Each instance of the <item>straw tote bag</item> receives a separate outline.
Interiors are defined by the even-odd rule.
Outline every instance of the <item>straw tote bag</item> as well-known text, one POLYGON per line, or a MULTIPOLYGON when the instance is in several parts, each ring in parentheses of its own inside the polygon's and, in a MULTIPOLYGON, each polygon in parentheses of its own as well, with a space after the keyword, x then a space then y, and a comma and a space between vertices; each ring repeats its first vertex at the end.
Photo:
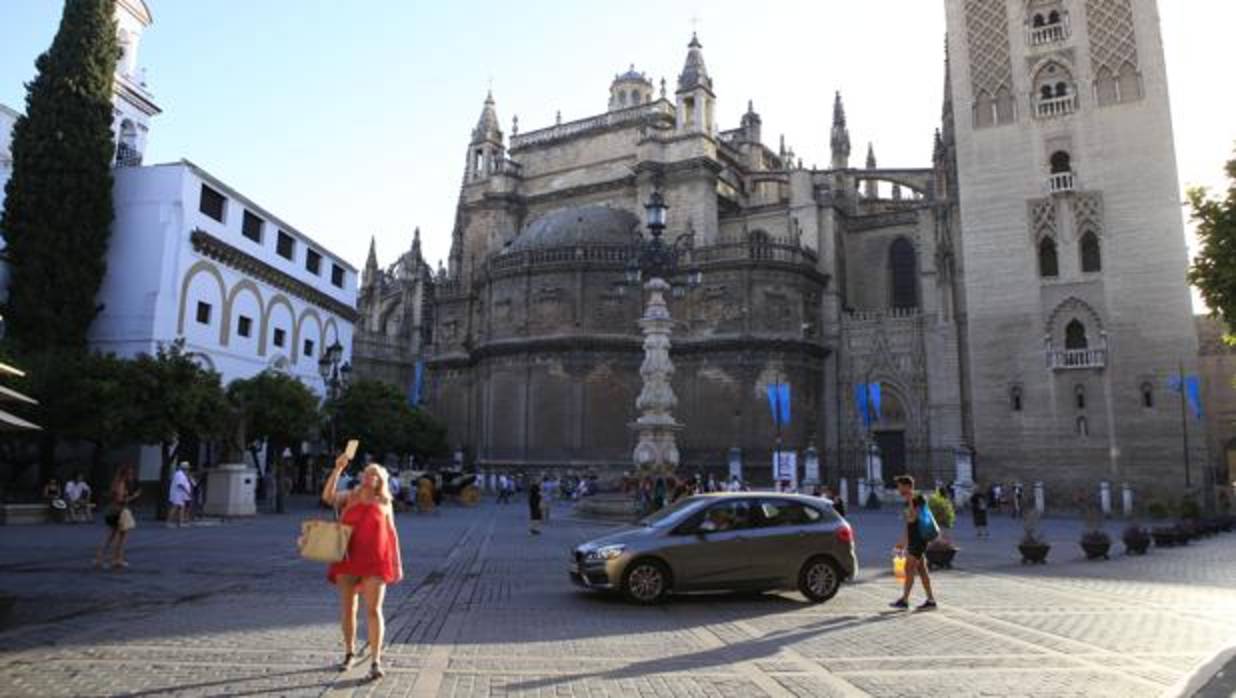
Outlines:
POLYGON ((302 558, 320 562, 333 563, 341 561, 346 557, 349 542, 353 527, 333 521, 314 519, 301 522, 301 534, 298 540, 298 550, 302 558))

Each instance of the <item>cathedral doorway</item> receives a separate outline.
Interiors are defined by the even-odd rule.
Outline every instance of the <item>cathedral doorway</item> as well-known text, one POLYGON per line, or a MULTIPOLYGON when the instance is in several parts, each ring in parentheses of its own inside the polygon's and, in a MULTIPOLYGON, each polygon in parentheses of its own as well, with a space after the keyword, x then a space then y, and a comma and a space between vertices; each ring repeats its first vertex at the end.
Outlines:
POLYGON ((906 463, 906 448, 905 431, 901 429, 891 430, 874 431, 873 437, 881 456, 882 471, 887 484, 893 477, 907 472, 906 463))

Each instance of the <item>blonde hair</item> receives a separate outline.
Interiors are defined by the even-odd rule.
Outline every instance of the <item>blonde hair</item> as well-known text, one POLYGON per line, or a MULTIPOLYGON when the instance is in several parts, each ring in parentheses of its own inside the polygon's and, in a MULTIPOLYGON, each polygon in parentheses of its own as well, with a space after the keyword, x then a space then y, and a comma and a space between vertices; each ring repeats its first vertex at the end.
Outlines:
POLYGON ((372 471, 377 475, 378 483, 374 491, 374 496, 381 504, 388 505, 392 502, 389 485, 389 473, 383 466, 375 462, 371 462, 362 470, 362 474, 372 471))

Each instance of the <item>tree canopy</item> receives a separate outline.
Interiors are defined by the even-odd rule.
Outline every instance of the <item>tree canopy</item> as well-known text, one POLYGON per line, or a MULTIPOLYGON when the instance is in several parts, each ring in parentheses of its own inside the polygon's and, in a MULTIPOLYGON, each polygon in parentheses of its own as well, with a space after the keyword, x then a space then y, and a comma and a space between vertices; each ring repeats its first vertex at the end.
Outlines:
POLYGON ((424 412, 410 407, 404 394, 396 388, 382 382, 369 380, 357 380, 350 384, 332 407, 338 418, 338 439, 356 438, 360 440, 360 450, 380 457, 387 454, 414 455, 420 459, 443 455, 448 451, 445 428, 424 412))
POLYGON ((10 337, 25 356, 52 348, 85 349, 88 328, 99 310, 95 300, 106 271, 105 257, 114 213, 112 200, 114 140, 112 129, 114 72, 118 55, 113 0, 66 0, 59 28, 50 48, 36 59, 37 74, 28 86, 26 113, 15 121, 11 146, 13 166, 0 223, 6 242, 5 254, 11 269, 9 297, 3 312, 10 337))
POLYGON ((1214 315, 1222 319, 1229 335, 1236 334, 1236 157, 1225 165, 1230 185, 1224 198, 1212 198, 1204 188, 1191 188, 1187 194, 1200 245, 1200 249, 1189 271, 1188 280, 1197 288, 1214 315))
POLYGON ((278 449, 308 439, 319 422, 317 398, 313 391, 299 381, 285 374, 267 370, 247 379, 238 379, 231 382, 227 389, 227 395, 243 423, 247 440, 268 440, 278 449))

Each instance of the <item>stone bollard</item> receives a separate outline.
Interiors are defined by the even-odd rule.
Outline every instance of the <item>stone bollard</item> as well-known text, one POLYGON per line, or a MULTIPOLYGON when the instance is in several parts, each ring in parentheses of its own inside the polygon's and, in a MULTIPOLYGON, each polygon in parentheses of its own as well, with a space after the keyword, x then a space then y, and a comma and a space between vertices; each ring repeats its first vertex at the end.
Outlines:
POLYGON ((1127 482, 1122 484, 1122 506, 1124 518, 1133 518, 1133 490, 1127 482))
POLYGON ((858 478, 858 491, 857 506, 861 507, 865 505, 870 493, 870 487, 866 478, 858 478))
POLYGON ((1109 517, 1111 514, 1112 507, 1111 496, 1111 484, 1107 481, 1101 481, 1099 494, 1101 511, 1104 517, 1109 517))
POLYGON ((1035 506, 1035 509, 1038 514, 1042 515, 1045 510, 1045 499, 1044 486, 1042 481, 1036 481, 1033 486, 1035 506))
POLYGON ((848 488, 848 480, 844 477, 839 478, 838 494, 839 498, 846 504, 850 503, 848 488))

